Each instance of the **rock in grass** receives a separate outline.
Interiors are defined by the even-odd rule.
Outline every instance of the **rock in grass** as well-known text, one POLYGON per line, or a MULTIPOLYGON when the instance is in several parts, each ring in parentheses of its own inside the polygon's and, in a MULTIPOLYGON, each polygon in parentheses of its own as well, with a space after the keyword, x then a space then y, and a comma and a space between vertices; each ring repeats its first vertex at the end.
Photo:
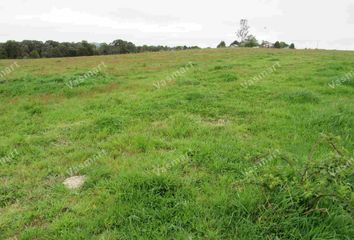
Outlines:
POLYGON ((86 177, 84 176, 72 176, 74 177, 67 178, 63 183, 68 189, 73 190, 80 188, 84 183, 86 179, 86 177))

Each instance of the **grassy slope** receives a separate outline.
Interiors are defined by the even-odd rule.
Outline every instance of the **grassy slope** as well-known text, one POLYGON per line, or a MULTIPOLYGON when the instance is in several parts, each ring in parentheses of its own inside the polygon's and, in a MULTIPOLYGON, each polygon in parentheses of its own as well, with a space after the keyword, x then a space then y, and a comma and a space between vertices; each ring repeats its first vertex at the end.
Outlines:
MULTIPOLYGON (((327 84, 334 79, 354 70, 354 52, 244 49, 227 49, 222 50, 205 50, 59 59, 17 60, 20 66, 0 87, 0 159, 16 149, 20 154, 5 164, 0 164, 0 239, 16 236, 20 239, 273 239, 350 239, 353 235, 353 220, 349 210, 330 199, 319 204, 326 204, 329 213, 305 211, 301 202, 294 204, 292 196, 297 190, 287 182, 276 183, 280 188, 267 192, 259 185, 246 183, 244 172, 254 168, 259 181, 263 181, 262 172, 268 166, 259 166, 260 159, 279 149, 280 154, 296 162, 295 178, 308 159, 308 154, 322 133, 341 137, 340 143, 353 157, 354 117, 354 86, 353 81, 332 90, 327 84), (108 153, 77 173, 89 177, 82 189, 73 192, 66 190, 62 184, 68 169, 82 164, 88 159, 98 154, 101 149, 108 153), (73 90, 64 84, 98 65, 103 60, 108 68, 73 90), (194 68, 159 90, 152 84, 169 76, 189 62, 194 62, 194 68), (243 88, 241 84, 270 67, 277 62, 281 63, 279 69, 249 88, 243 88), (159 166, 167 169, 160 177, 154 171, 159 166), (284 205, 284 199, 291 199, 291 203, 284 205), (188 160, 177 160, 188 154, 188 160)), ((316 160, 327 156, 332 150, 322 145, 315 155, 316 160)), ((0 61, 0 67, 9 66, 13 61, 0 61)), ((273 168, 281 163, 268 163, 273 168)))

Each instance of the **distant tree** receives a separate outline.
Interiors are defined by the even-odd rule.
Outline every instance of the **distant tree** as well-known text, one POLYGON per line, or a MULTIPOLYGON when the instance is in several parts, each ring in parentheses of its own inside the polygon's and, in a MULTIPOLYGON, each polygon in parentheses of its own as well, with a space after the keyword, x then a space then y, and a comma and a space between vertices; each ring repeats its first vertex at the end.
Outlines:
POLYGON ((246 47, 255 47, 259 46, 258 40, 257 40, 255 36, 251 35, 249 35, 243 42, 241 45, 241 46, 246 47))
POLYGON ((41 52, 42 53, 42 57, 48 58, 55 57, 60 57, 59 49, 58 48, 60 44, 60 43, 55 41, 49 40, 43 44, 41 52))
POLYGON ((4 44, 0 43, 0 59, 5 59, 9 58, 7 57, 7 53, 4 47, 4 44))
POLYGON ((241 42, 245 41, 249 35, 249 30, 250 28, 248 24, 248 20, 246 19, 241 19, 240 22, 240 29, 236 32, 237 36, 241 42))
POLYGON ((59 46, 61 44, 59 42, 51 40, 49 40, 45 42, 45 46, 46 45, 50 46, 54 48, 59 46))
POLYGON ((282 41, 281 43, 280 41, 280 48, 287 48, 290 46, 288 44, 282 41))
POLYGON ((133 53, 137 52, 137 48, 136 47, 133 43, 122 40, 118 39, 120 40, 116 40, 114 41, 109 45, 113 47, 113 53, 116 54, 122 54, 133 53))
POLYGON ((43 47, 43 42, 39 41, 31 40, 25 40, 21 42, 24 46, 29 56, 31 55, 31 52, 36 51, 37 51, 40 56, 41 56, 41 52, 43 47))
POLYGON ((96 46, 92 44, 90 44, 86 41, 82 41, 82 42, 78 44, 78 55, 81 56, 90 56, 94 55, 95 49, 96 51, 96 46))
POLYGON ((66 56, 71 57, 78 56, 77 51, 77 49, 73 48, 72 47, 71 43, 67 42, 62 42, 64 43, 60 43, 57 47, 53 49, 53 53, 55 57, 64 57, 66 56))
POLYGON ((230 47, 239 47, 241 43, 238 41, 236 40, 230 44, 230 47))
POLYGON ((14 41, 8 41, 4 44, 4 48, 6 52, 7 56, 7 58, 12 59, 23 58, 25 54, 24 54, 25 52, 22 44, 18 42, 14 41))
POLYGON ((96 55, 121 54, 129 53, 146 52, 169 51, 174 50, 200 49, 198 46, 179 46, 175 47, 159 46, 148 46, 146 45, 137 47, 134 43, 121 40, 116 40, 109 44, 104 43, 100 44, 93 44, 86 41, 78 42, 58 42, 50 40, 45 42, 29 40, 25 40, 21 42, 13 41, 8 41, 5 43, 0 43, 0 59, 33 58, 41 58, 64 57, 89 56, 96 55))
POLYGON ((226 43, 223 41, 221 41, 217 47, 218 48, 225 48, 226 47, 226 43))
POLYGON ((40 55, 37 50, 32 50, 34 51, 30 52, 29 57, 32 58, 40 58, 40 55))
POLYGON ((110 50, 110 46, 106 43, 103 43, 99 45, 98 50, 98 54, 102 55, 106 55, 111 54, 110 50))
POLYGON ((295 49, 295 47, 294 43, 291 43, 289 47, 291 49, 295 49))
POLYGON ((276 41, 274 45, 274 48, 281 48, 280 42, 278 41, 276 41))

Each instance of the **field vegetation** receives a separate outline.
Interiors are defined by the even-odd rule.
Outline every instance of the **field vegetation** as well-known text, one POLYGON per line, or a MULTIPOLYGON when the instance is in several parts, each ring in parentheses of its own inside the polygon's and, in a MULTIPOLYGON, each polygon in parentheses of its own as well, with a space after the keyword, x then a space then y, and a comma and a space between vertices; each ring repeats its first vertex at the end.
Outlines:
MULTIPOLYGON (((338 81, 354 71, 354 51, 336 51, 272 49, 220 49, 176 51, 88 57, 16 60, 16 68, 0 78, 0 239, 258 239, 354 239, 353 205, 354 103, 354 78, 338 81), (72 176, 85 176, 83 187, 73 190, 67 189, 62 182, 72 176)), ((0 70, 13 65, 15 60, 0 60, 0 70)))

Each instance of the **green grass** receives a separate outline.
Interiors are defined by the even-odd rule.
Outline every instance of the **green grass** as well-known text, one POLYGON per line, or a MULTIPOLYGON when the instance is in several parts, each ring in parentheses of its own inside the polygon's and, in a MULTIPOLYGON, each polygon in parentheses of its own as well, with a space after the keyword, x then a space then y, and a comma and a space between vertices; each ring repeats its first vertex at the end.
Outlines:
MULTIPOLYGON (((0 83, 0 239, 237 239, 354 239, 353 207, 354 203, 352 158, 354 154, 354 89, 351 81, 332 89, 327 84, 353 70, 354 52, 257 49, 221 49, 57 59, 18 60, 19 67, 0 83), (73 191, 65 189, 63 182, 71 168, 78 169, 78 175, 85 175, 87 180, 81 189, 73 191), (66 85, 99 65, 103 61, 108 67, 73 89, 66 85), (270 68, 278 62, 281 66, 246 88, 242 84, 270 68), (106 152, 104 156, 96 157, 102 150, 106 152), (165 83, 156 88, 155 82, 165 83)), ((1 60, 0 69, 13 64, 11 60, 1 60)))

